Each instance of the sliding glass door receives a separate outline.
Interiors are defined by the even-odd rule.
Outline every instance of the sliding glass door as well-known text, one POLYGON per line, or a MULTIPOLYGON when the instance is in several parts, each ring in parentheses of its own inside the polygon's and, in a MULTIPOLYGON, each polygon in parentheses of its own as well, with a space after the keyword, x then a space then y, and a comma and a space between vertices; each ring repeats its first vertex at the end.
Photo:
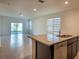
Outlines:
POLYGON ((11 23, 11 34, 22 34, 23 32, 23 24, 21 23, 11 23))

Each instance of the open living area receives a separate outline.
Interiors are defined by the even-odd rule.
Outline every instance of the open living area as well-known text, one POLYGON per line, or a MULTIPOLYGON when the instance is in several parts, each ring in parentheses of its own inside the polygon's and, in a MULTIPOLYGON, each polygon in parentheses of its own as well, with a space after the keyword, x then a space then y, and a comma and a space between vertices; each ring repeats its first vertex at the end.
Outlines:
POLYGON ((0 0, 0 59, 79 59, 79 0, 0 0))

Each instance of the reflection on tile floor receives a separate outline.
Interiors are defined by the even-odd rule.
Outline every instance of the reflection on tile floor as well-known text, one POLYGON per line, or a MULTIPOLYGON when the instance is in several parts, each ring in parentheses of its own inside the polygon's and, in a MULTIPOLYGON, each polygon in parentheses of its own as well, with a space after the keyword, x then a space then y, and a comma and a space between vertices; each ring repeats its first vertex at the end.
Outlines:
POLYGON ((31 57, 32 53, 32 49, 30 48, 32 48, 31 43, 31 39, 29 39, 25 36, 27 35, 17 34, 13 34, 10 36, 0 36, 0 59, 33 59, 31 57))

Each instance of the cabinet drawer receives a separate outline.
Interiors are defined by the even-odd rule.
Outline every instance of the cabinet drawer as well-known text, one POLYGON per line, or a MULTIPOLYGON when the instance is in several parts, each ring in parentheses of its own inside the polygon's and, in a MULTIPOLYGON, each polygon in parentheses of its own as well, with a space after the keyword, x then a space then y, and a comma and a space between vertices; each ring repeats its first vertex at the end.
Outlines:
POLYGON ((70 44, 68 47, 67 45, 67 59, 72 59, 72 49, 71 51, 72 47, 70 44))

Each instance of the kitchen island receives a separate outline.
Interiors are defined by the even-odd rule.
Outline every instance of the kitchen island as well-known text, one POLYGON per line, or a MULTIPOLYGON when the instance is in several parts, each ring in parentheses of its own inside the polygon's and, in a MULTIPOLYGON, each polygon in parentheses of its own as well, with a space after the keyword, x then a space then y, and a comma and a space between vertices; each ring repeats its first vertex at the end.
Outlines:
POLYGON ((32 39, 32 43, 33 47, 32 45, 32 50, 33 54, 32 52, 32 58, 35 59, 74 59, 75 55, 76 56, 79 49, 79 41, 78 36, 71 35, 73 36, 70 35, 67 35, 59 36, 51 34, 46 34, 48 35, 37 35, 27 36, 32 39))

